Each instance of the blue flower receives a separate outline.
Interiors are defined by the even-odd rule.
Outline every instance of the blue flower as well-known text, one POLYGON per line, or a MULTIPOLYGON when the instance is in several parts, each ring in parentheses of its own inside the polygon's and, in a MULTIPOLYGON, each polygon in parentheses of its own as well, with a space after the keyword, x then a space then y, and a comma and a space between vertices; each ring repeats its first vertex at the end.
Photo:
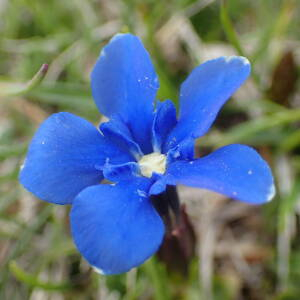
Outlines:
POLYGON ((145 261, 159 248, 164 234, 164 224, 160 216, 152 204, 150 197, 164 192, 167 186, 180 184, 207 189, 223 194, 229 197, 253 204, 265 203, 273 197, 275 191, 271 172, 269 167, 256 151, 246 146, 235 144, 223 147, 202 158, 194 158, 195 139, 204 135, 210 127, 223 104, 240 86, 247 78, 250 72, 250 66, 248 60, 242 57, 222 57, 208 61, 194 69, 182 85, 180 91, 180 104, 178 118, 173 103, 168 100, 163 102, 155 101, 156 93, 159 87, 158 79, 147 52, 138 38, 130 34, 117 34, 102 51, 91 74, 92 93, 99 111, 109 118, 108 122, 101 124, 99 130, 86 120, 66 112, 54 114, 41 124, 30 145, 27 156, 20 174, 20 180, 24 187, 41 199, 55 204, 72 204, 70 217, 73 239, 78 249, 90 264, 101 273, 112 274, 125 272, 145 261), (109 180, 113 184, 100 184, 103 179, 109 180))

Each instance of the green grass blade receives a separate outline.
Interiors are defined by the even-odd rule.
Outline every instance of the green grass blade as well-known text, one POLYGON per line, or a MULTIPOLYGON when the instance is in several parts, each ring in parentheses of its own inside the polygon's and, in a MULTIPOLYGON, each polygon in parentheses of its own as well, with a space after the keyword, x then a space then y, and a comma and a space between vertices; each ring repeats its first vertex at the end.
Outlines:
POLYGON ((220 8, 220 20, 224 31, 229 41, 236 50, 240 56, 246 56, 239 41, 239 39, 232 23, 229 16, 228 11, 226 6, 225 1, 221 1, 220 8))
POLYGON ((9 269, 11 273, 15 276, 15 278, 29 286, 32 287, 38 288, 49 291, 61 291, 68 290, 72 288, 72 285, 68 282, 55 283, 49 282, 45 282, 41 280, 35 276, 31 274, 27 273, 19 267, 15 261, 11 261, 9 264, 9 269))

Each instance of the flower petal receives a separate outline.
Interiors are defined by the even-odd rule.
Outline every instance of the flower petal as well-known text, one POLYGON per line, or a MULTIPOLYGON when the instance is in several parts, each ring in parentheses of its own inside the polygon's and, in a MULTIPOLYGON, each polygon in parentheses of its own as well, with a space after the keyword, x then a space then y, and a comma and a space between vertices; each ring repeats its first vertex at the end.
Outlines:
POLYGON ((140 169, 139 165, 135 162, 129 162, 127 163, 115 165, 109 164, 109 163, 104 165, 103 170, 103 174, 105 178, 113 182, 118 182, 124 180, 134 180, 136 176, 141 176, 140 169))
POLYGON ((107 116, 110 117, 117 113, 121 115, 125 123, 127 123, 135 140, 142 148, 145 154, 152 152, 151 139, 151 126, 153 118, 153 103, 159 86, 157 76, 150 59, 149 55, 143 46, 139 38, 130 34, 119 34, 114 36, 108 45, 104 47, 94 68, 91 75, 91 84, 93 96, 100 111, 107 116))
POLYGON ((152 127, 152 137, 153 151, 156 152, 165 153, 163 150, 163 145, 167 137, 170 132, 175 126, 177 122, 176 115, 176 109, 172 101, 167 100, 163 102, 157 101, 157 107, 154 115, 154 119, 152 127))
POLYGON ((103 134, 106 137, 117 145, 125 150, 130 152, 135 159, 135 160, 139 160, 143 155, 143 154, 138 144, 133 141, 133 138, 128 128, 121 119, 118 115, 114 115, 114 117, 108 122, 102 123, 100 126, 100 130, 103 134))
POLYGON ((195 138, 202 136, 208 130, 215 119, 220 109, 229 97, 237 90, 250 74, 250 65, 247 59, 243 57, 230 56, 232 57, 222 57, 208 61, 195 68, 189 76, 184 82, 181 87, 180 96, 180 105, 179 120, 177 125, 169 137, 167 142, 169 149, 176 143, 178 143, 189 135, 195 138))
POLYGON ((128 271, 132 268, 138 266, 151 256, 158 248, 161 243, 164 233, 164 226, 160 217, 152 205, 147 195, 151 181, 145 178, 141 178, 134 181, 128 181, 115 185, 99 185, 87 188, 78 195, 74 201, 71 212, 71 227, 74 240, 77 247, 82 254, 89 263, 98 270, 105 274, 116 274, 128 271))
POLYGON ((267 202, 271 200, 275 193, 274 183, 271 171, 267 164, 256 151, 249 147, 235 144, 223 147, 204 157, 193 161, 178 161, 170 165, 165 180, 169 184, 182 184, 190 186, 208 189, 225 195, 233 198, 253 204, 258 204, 267 202))
POLYGON ((100 169, 107 159, 116 163, 123 163, 128 162, 131 158, 130 154, 121 151, 114 145, 107 141, 93 125, 85 120, 69 113, 59 113, 52 115, 41 124, 32 141, 23 167, 20 173, 20 180, 24 187, 43 200, 59 204, 69 204, 80 191, 89 186, 99 183, 104 178, 100 169))
POLYGON ((178 143, 177 145, 172 148, 173 149, 168 150, 167 155, 168 159, 167 160, 169 164, 175 160, 190 160, 194 158, 195 152, 195 139, 191 138, 192 137, 187 137, 187 138, 178 143))

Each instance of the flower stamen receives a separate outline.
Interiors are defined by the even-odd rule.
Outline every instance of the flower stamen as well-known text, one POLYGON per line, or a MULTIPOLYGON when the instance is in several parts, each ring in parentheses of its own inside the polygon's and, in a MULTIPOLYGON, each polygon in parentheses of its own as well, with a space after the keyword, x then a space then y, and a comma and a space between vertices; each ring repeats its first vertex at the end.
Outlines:
POLYGON ((146 177, 151 177, 153 172, 160 174, 161 174, 165 173, 166 167, 166 156, 163 154, 156 152, 154 152, 143 156, 142 157, 138 162, 142 175, 146 177))

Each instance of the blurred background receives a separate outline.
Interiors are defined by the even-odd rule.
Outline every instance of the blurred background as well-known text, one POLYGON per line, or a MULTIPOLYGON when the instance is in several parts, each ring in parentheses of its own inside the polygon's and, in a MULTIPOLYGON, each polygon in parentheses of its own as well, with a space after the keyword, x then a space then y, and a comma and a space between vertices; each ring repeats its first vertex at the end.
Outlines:
POLYGON ((261 299, 300 299, 300 129, 300 96, 299 81, 300 51, 300 3, 296 0, 230 0, 226 1, 208 0, 126 0, 47 0, 0 0, 0 299, 49 299, 53 300, 86 299, 164 300, 261 299), (69 207, 50 205, 35 198, 21 187, 18 181, 18 173, 30 141, 38 126, 49 114, 60 111, 69 111, 97 124, 101 117, 92 100, 89 85, 89 74, 100 50, 115 33, 128 31, 139 35, 150 53, 160 78, 159 99, 172 99, 177 103, 179 85, 193 68, 205 60, 223 55, 244 55, 251 61, 253 67, 252 76, 224 107, 209 134, 199 140, 197 152, 201 155, 228 143, 245 143, 255 147, 270 164, 276 177, 277 195, 272 202, 262 206, 251 206, 205 191, 179 187, 179 193, 183 206, 181 210, 183 222, 174 234, 167 235, 159 254, 137 269, 123 275, 103 277, 93 272, 77 252, 70 236, 68 220, 69 207), (47 72, 45 67, 34 77, 44 63, 50 64, 47 72))

